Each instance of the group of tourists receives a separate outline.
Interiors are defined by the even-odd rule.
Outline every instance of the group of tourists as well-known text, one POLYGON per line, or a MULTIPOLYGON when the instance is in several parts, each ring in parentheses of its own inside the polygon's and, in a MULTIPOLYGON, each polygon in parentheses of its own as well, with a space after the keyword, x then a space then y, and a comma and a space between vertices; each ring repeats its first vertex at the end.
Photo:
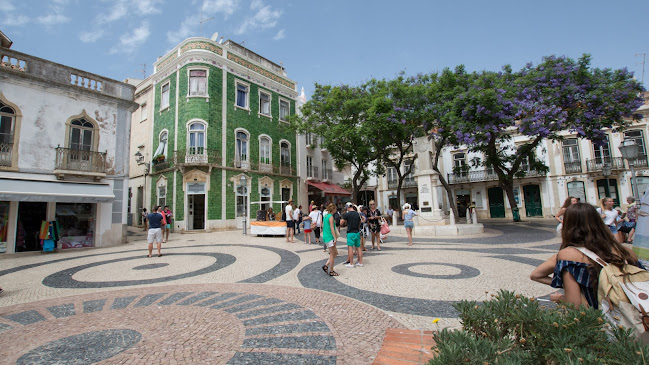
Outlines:
POLYGON ((154 242, 157 246, 158 257, 162 257, 161 250, 161 244, 168 241, 172 225, 173 214, 168 206, 155 206, 152 211, 152 213, 146 214, 146 208, 144 208, 142 213, 145 230, 147 230, 147 223, 148 225, 148 232, 147 236, 149 256, 147 257, 152 257, 153 246, 154 242))
MULTIPOLYGON (((634 197, 630 196, 627 199, 628 207, 626 213, 619 207, 614 208, 614 199, 610 197, 606 197, 600 200, 600 205, 596 210, 602 219, 604 223, 609 229, 616 240, 620 243, 633 243, 633 239, 635 232, 635 228, 637 217, 637 205, 634 197)), ((557 227, 557 233, 562 234, 564 216, 567 208, 580 202, 580 199, 575 197, 568 197, 559 211, 554 218, 560 223, 557 227)))

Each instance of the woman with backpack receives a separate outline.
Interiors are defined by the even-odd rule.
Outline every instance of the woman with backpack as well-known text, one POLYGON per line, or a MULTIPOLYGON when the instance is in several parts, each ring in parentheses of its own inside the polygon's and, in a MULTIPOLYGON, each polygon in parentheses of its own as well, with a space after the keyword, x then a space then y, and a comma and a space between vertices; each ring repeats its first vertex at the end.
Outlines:
POLYGON ((565 295, 554 294, 550 298, 555 301, 562 301, 578 305, 585 305, 598 309, 598 301, 597 292, 599 275, 602 268, 598 262, 588 257, 586 253, 579 250, 584 248, 594 253, 603 261, 618 268, 624 272, 624 267, 627 263, 640 267, 637 257, 631 250, 624 247, 617 241, 597 210, 592 205, 585 203, 577 203, 568 207, 563 215, 562 242, 559 252, 534 270, 530 275, 530 279, 557 288, 564 288, 565 295), (548 277, 552 272, 554 277, 548 277))

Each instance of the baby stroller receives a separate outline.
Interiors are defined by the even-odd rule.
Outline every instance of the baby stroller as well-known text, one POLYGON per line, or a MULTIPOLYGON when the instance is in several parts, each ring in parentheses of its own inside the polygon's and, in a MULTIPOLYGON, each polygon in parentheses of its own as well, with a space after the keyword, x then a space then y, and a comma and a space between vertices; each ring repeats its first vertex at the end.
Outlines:
POLYGON ((380 234, 379 236, 381 244, 385 243, 384 242, 384 239, 387 238, 388 233, 390 233, 390 230, 389 225, 385 219, 386 218, 381 217, 380 230, 380 234))

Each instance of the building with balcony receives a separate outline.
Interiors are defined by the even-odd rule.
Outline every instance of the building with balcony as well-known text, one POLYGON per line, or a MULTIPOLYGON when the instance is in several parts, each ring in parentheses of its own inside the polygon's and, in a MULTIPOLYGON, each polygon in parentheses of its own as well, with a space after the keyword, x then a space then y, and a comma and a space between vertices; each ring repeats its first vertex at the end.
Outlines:
POLYGON ((288 78, 283 67, 232 41, 220 42, 200 37, 186 39, 154 63, 154 73, 137 85, 136 98, 141 110, 134 112, 133 118, 147 118, 142 124, 135 123, 131 132, 134 140, 131 156, 137 167, 131 170, 131 189, 137 193, 130 206, 133 213, 157 205, 168 205, 175 214, 174 228, 178 230, 209 230, 241 227, 244 215, 255 217, 258 210, 272 207, 277 212, 285 205, 280 202, 297 198, 298 171, 296 134, 288 130, 288 117, 296 111, 296 83, 288 78))
POLYGON ((0 33, 0 96, 0 251, 9 253, 41 250, 39 233, 43 221, 55 221, 59 224, 59 248, 88 247, 101 247, 126 243, 129 132, 132 112, 136 105, 132 101, 135 88, 130 85, 49 61, 10 49, 5 35, 0 33))
MULTIPOLYGON (((536 156, 550 168, 548 172, 534 171, 525 160, 522 165, 524 173, 514 179, 514 192, 521 217, 552 217, 560 208, 567 197, 572 196, 596 206, 601 199, 607 196, 614 198, 616 206, 626 207, 626 196, 633 196, 634 184, 631 172, 631 164, 635 170, 639 194, 643 193, 649 184, 649 171, 647 155, 647 134, 649 130, 649 92, 644 92, 645 104, 636 111, 643 116, 641 120, 633 123, 622 132, 606 131, 607 137, 603 143, 595 144, 588 140, 578 138, 575 134, 565 133, 562 141, 555 142, 543 140, 536 151, 536 156), (630 161, 624 160, 618 148, 624 139, 634 141, 639 147, 638 157, 630 161)), ((467 151, 466 146, 444 147, 440 161, 440 168, 451 188, 457 204, 460 217, 464 217, 467 207, 475 202, 478 218, 512 218, 512 211, 504 191, 498 185, 498 178, 493 170, 472 167, 470 161, 474 158, 484 159, 483 155, 467 151)), ((449 206, 446 194, 432 169, 430 156, 434 150, 431 142, 427 142, 420 139, 415 147, 419 156, 415 161, 417 168, 409 188, 404 180, 400 202, 417 203, 420 209, 431 196, 422 197, 422 192, 431 190, 422 188, 422 182, 429 184, 436 193, 432 200, 438 208, 447 211, 449 206)), ((396 173, 388 168, 386 175, 380 182, 379 204, 396 206, 396 173)), ((510 148, 527 140, 525 136, 513 135, 510 148)))

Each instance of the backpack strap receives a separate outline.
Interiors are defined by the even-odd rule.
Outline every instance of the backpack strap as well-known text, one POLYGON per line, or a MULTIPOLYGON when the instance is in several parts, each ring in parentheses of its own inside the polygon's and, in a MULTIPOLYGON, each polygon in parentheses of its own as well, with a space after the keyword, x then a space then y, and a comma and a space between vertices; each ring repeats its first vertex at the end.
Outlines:
POLYGON ((605 267, 609 265, 609 264, 600 258, 597 254, 590 250, 584 247, 572 247, 578 250, 603 267, 605 267))

